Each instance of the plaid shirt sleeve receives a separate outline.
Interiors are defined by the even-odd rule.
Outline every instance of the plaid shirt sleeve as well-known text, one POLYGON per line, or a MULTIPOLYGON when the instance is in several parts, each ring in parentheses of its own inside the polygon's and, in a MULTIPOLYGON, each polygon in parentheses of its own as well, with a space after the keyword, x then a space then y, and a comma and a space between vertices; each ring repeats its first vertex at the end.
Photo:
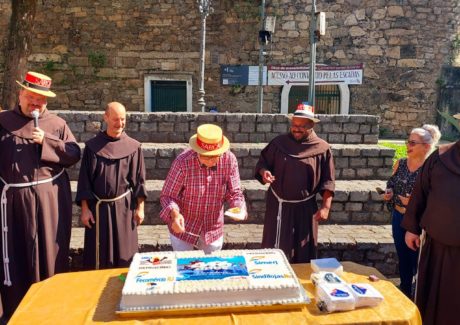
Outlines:
POLYGON ((172 165, 169 171, 166 179, 164 183, 160 197, 160 203, 162 207, 160 214, 160 218, 164 221, 169 225, 171 222, 170 213, 173 208, 180 212, 179 205, 178 206, 179 198, 179 194, 182 188, 184 181, 184 174, 182 170, 181 165, 179 160, 175 160, 172 165))
POLYGON ((227 190, 225 196, 225 200, 229 205, 231 207, 241 207, 245 205, 245 201, 243 193, 240 184, 240 178, 237 159, 233 153, 229 153, 230 166, 229 175, 227 183, 227 190))

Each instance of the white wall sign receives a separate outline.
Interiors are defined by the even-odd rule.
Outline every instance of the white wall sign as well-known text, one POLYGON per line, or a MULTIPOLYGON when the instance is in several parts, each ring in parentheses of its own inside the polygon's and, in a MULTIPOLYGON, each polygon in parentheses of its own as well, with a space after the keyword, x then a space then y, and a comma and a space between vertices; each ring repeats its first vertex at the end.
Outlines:
MULTIPOLYGON (((322 66, 320 65, 316 66, 315 77, 315 84, 362 84, 363 68, 362 63, 357 65, 349 66, 322 66)), ((268 66, 268 85, 304 85, 309 83, 309 67, 307 66, 302 67, 296 66, 268 66)))

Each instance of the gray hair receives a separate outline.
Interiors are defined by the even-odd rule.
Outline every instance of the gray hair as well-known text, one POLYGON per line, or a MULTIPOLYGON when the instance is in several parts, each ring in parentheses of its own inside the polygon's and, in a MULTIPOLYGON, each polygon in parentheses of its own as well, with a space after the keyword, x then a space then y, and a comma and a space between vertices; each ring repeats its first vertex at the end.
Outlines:
POLYGON ((411 134, 416 134, 421 137, 422 141, 427 144, 429 144, 433 148, 438 142, 441 137, 441 133, 437 125, 425 124, 420 128, 416 128, 412 129, 411 134))

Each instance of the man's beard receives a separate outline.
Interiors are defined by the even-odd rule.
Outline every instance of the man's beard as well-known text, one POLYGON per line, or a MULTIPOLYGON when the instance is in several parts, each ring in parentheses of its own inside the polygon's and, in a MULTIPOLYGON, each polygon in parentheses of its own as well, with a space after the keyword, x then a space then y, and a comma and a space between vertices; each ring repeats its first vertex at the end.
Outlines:
MULTIPOLYGON (((303 135, 299 138, 295 137, 293 133, 291 133, 292 138, 296 141, 300 143, 301 143, 308 139, 308 138, 311 134, 311 129, 305 132, 306 133, 301 133, 303 135)), ((300 134, 300 133, 296 133, 299 134, 300 134)))

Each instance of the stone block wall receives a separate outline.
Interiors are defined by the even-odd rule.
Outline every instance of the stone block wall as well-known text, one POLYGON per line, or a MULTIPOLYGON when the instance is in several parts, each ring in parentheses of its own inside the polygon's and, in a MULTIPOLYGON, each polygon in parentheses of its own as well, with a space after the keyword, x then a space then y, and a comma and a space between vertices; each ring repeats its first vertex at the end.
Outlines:
MULTIPOLYGON (((381 198, 374 197, 372 193, 368 191, 361 197, 356 197, 351 193, 346 191, 336 190, 335 196, 327 223, 334 224, 388 224, 392 219, 381 198)), ((251 218, 248 222, 259 223, 263 223, 265 212, 265 190, 251 191, 245 190, 245 194, 248 200, 248 212, 251 218)), ((317 196, 318 206, 320 206, 321 198, 317 196)))
MULTIPOLYGON (((382 181, 375 181, 375 184, 370 187, 363 188, 360 190, 355 190, 361 186, 360 182, 351 183, 347 186, 337 188, 327 223, 336 224, 388 224, 390 221, 390 216, 381 198, 374 190, 375 186, 384 186, 382 181)), ((267 187, 260 185, 254 185, 254 182, 244 183, 243 181, 242 186, 243 192, 246 198, 249 218, 245 223, 252 224, 263 224, 266 207, 266 203, 265 199, 267 187)), ((163 183, 159 181, 149 181, 148 188, 148 196, 145 207, 145 216, 144 224, 149 225, 158 225, 165 223, 158 217, 161 210, 159 199, 163 183)), ((80 210, 79 206, 73 205, 73 226, 80 226, 79 220, 80 210)), ((318 194, 317 199, 320 205, 321 198, 318 194)), ((226 223, 233 223, 230 219, 226 223)))
MULTIPOLYGON (((390 177, 392 171, 394 150, 376 146, 369 149, 360 149, 359 146, 353 148, 347 145, 342 145, 332 144, 332 150, 334 158, 336 179, 344 180, 369 179, 385 179, 390 177)), ((188 144, 182 143, 177 144, 157 143, 158 144, 143 143, 143 150, 146 169, 147 179, 151 179, 164 180, 174 159, 184 150, 189 147, 188 144)), ((244 143, 231 143, 231 150, 237 158, 239 167, 240 178, 244 180, 253 178, 254 169, 262 150, 266 146, 266 142, 254 144, 244 143)), ((80 161, 77 164, 68 169, 71 179, 77 179, 80 166, 80 161)))
MULTIPOLYGON (((48 0, 38 2, 32 52, 28 59, 30 68, 44 72, 52 76, 58 97, 50 105, 53 109, 100 110, 109 102, 115 100, 122 101, 131 111, 145 111, 144 78, 153 73, 192 75, 193 110, 198 111, 197 98, 200 51, 200 18, 195 0, 170 1, 163 0, 149 1, 70 0, 66 1, 48 0)), ((458 0, 349 0, 345 1, 319 1, 316 9, 327 13, 327 31, 317 46, 317 62, 332 65, 364 64, 363 84, 350 86, 352 113, 382 116, 382 128, 387 132, 404 136, 411 128, 435 121, 438 81, 442 65, 450 63, 458 49, 454 42, 460 31, 458 0)), ((258 2, 243 0, 222 0, 213 2, 214 12, 207 18, 205 99, 208 106, 217 106, 221 112, 255 112, 257 105, 257 86, 248 86, 235 93, 230 86, 220 86, 220 64, 258 65, 258 2)), ((309 19, 311 8, 311 0, 288 1, 274 0, 267 3, 266 14, 277 17, 273 41, 267 48, 267 65, 305 65, 309 63, 309 19)), ((0 49, 5 50, 11 6, 10 0, 0 0, 0 49)), ((265 87, 264 112, 280 112, 280 86, 265 87)), ((0 83, 4 64, 4 56, 0 54, 0 83)))
MULTIPOLYGON (((289 121, 285 115, 277 114, 257 114, 163 113, 150 113, 130 112, 127 116, 127 133, 142 142, 147 172, 149 195, 146 206, 146 224, 161 224, 158 215, 160 210, 159 197, 163 182, 175 157, 187 147, 188 140, 196 131, 197 126, 203 123, 214 123, 219 124, 232 143, 231 148, 238 160, 244 192, 247 198, 250 223, 261 223, 264 219, 266 187, 253 181, 253 171, 261 151, 269 140, 288 129, 289 121), (234 143, 235 139, 242 141, 234 143)), ((336 169, 337 189, 329 222, 343 224, 384 224, 389 222, 389 216, 380 197, 375 194, 375 186, 384 186, 382 181, 390 176, 394 150, 378 146, 378 117, 365 115, 319 115, 321 122, 314 126, 322 138, 331 141, 336 169)), ((59 116, 65 119, 79 142, 92 138, 102 128, 103 112, 81 112, 55 111, 59 116)), ((69 169, 70 179, 74 181, 78 179, 79 164, 69 169)), ((74 225, 78 226, 79 207, 74 206, 74 225)))
MULTIPOLYGON (((288 131, 289 121, 286 115, 280 114, 255 114, 245 113, 241 114, 215 113, 148 113, 130 112, 127 117, 126 133, 141 142, 170 143, 188 143, 190 137, 195 134, 198 126, 207 123, 217 124, 223 128, 224 134, 231 142, 240 143, 267 143, 279 134, 288 131)), ((322 138, 331 143, 364 144, 377 144, 379 134, 379 117, 367 115, 317 115, 321 122, 315 125, 315 131, 322 138)), ((77 141, 84 142, 93 137, 101 128, 103 121, 103 112, 83 112, 55 111, 59 116, 66 120, 77 141)))
POLYGON ((397 277, 399 276, 397 268, 398 266, 398 262, 393 240, 387 240, 386 243, 379 242, 369 245, 362 245, 354 243, 340 242, 321 244, 319 246, 318 252, 319 258, 327 258, 334 257, 341 261, 351 261, 360 264, 374 267, 387 277, 397 277))

